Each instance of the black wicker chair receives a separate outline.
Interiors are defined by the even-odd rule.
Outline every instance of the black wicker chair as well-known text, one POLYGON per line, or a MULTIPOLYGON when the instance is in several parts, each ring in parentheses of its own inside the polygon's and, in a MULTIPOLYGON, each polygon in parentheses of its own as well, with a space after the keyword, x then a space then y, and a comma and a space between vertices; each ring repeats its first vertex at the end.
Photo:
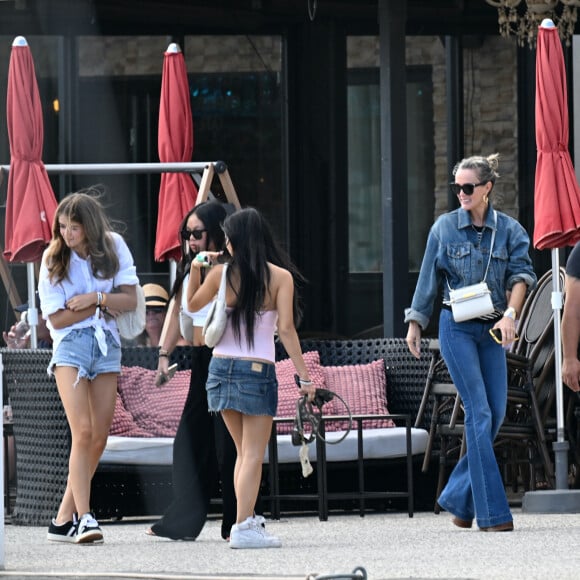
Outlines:
MULTIPOLYGON (((70 436, 67 423, 54 380, 48 377, 46 371, 51 355, 49 350, 3 350, 4 384, 10 396, 14 414, 14 430, 17 453, 17 493, 12 522, 19 525, 47 525, 56 512, 65 487, 70 447, 70 436)), ((404 340, 391 338, 345 341, 323 340, 302 340, 302 350, 319 350, 322 365, 343 365, 384 359, 387 371, 387 397, 391 413, 409 415, 413 420, 419 407, 429 363, 429 356, 424 356, 419 362, 410 355, 404 340)), ((161 514, 171 498, 171 466, 145 466, 131 467, 100 465, 93 480, 92 493, 92 507, 99 518, 161 514)), ((124 365, 155 368, 157 361, 156 348, 124 348, 122 361, 124 365)), ((172 362, 178 362, 180 370, 189 368, 189 350, 184 346, 172 352, 172 362)), ((279 344, 277 358, 284 358, 285 354, 279 344)), ((385 477, 384 465, 378 470, 379 478, 385 477)), ((351 481, 353 471, 351 466, 348 471, 351 481)), ((331 488, 327 499, 333 499, 331 488)), ((269 496, 265 489, 263 499, 269 496)), ((427 352, 427 340, 423 350, 427 352)), ((268 486, 272 487, 271 477, 268 486)))
POLYGON ((13 411, 13 427, 17 451, 16 455, 17 495, 11 522, 15 524, 26 525, 46 525, 55 514, 66 485, 70 444, 70 433, 54 380, 48 378, 47 369, 52 350, 2 350, 4 388, 9 395, 13 411))
MULTIPOLYGON (((261 496, 270 501, 272 517, 279 518, 281 501, 303 502, 307 500, 316 501, 320 520, 328 520, 330 501, 344 505, 350 500, 362 517, 370 500, 386 502, 394 500, 406 501, 409 517, 414 514, 414 484, 411 430, 420 402, 429 366, 430 359, 427 353, 428 340, 422 341, 424 355, 418 361, 409 351, 405 339, 377 339, 341 340, 300 340, 303 352, 314 350, 319 351, 322 366, 361 364, 384 359, 387 377, 387 397, 390 414, 382 416, 392 418, 397 425, 407 429, 407 456, 401 460, 389 458, 387 452, 384 459, 364 459, 363 438, 362 434, 366 420, 377 417, 360 417, 353 422, 353 430, 358 431, 358 459, 338 464, 327 463, 325 444, 317 439, 316 444, 317 458, 321 458, 316 473, 316 485, 307 492, 283 493, 280 488, 280 467, 275 460, 270 460, 268 468, 270 489, 261 496), (394 477, 394 464, 397 460, 402 466, 403 477, 394 477), (349 473, 348 477, 330 477, 328 473, 349 473), (346 484, 335 489, 331 485, 337 482, 346 484)), ((269 444, 269 458, 276 458, 276 423, 269 444)), ((282 345, 277 344, 277 360, 288 357, 282 345)))
MULTIPOLYGON (((17 494, 11 521, 18 525, 47 525, 55 514, 65 489, 71 440, 67 422, 54 379, 47 376, 47 368, 52 354, 52 350, 36 349, 11 350, 1 349, 4 370, 3 374, 4 388, 9 395, 13 411, 13 427, 16 446, 16 459, 17 494)), ((123 364, 153 368, 157 361, 156 349, 132 347, 123 350, 123 364)), ((113 482, 109 494, 114 490, 119 494, 117 501, 130 504, 131 493, 127 493, 129 486, 134 487, 132 481, 125 485, 113 482)), ((182 369, 189 368, 189 353, 187 348, 179 347, 172 354, 172 361, 178 363, 182 369)), ((112 517, 117 515, 107 507, 103 510, 98 507, 94 509, 98 514, 112 517)), ((170 470, 164 469, 162 480, 170 482, 170 470)), ((158 497, 159 488, 147 488, 153 497, 158 497)), ((137 491, 137 496, 143 498, 143 491, 137 491)))

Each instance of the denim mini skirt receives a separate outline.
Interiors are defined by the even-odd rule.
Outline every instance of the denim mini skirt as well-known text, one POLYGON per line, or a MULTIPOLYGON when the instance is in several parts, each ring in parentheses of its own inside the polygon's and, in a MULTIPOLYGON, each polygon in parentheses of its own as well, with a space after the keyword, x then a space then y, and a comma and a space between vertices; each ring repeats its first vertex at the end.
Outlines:
POLYGON ((274 364, 260 361, 232 358, 213 357, 210 363, 206 386, 209 411, 216 412, 229 409, 248 415, 264 415, 275 416, 278 402, 278 386, 274 364))

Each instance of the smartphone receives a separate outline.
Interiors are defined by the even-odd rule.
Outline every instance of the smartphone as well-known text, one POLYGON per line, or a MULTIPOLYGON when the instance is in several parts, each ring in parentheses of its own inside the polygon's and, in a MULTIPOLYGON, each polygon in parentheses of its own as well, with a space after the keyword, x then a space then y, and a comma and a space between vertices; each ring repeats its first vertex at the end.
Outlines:
MULTIPOLYGON (((490 329, 489 332, 492 337, 496 343, 501 344, 502 344, 502 334, 500 329, 490 329)), ((514 342, 518 340, 520 338, 516 335, 513 340, 514 342)))
POLYGON ((173 378, 179 365, 175 363, 168 367, 168 372, 159 374, 157 378, 155 383, 158 388, 163 385, 173 378))

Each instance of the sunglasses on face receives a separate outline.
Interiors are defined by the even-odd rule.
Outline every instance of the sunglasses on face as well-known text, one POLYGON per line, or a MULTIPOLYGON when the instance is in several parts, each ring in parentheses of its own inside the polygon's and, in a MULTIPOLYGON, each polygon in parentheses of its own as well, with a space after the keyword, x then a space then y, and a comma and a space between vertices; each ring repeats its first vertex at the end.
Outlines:
POLYGON ((473 195, 475 188, 486 184, 488 182, 486 181, 475 184, 471 183, 460 184, 452 182, 449 185, 451 191, 454 195, 458 195, 463 190, 464 193, 469 196, 473 195))
POLYGON ((203 235, 203 233, 207 231, 208 230, 202 229, 196 229, 194 230, 184 229, 180 231, 181 238, 185 241, 188 241, 193 234, 194 240, 198 240, 202 239, 203 235))

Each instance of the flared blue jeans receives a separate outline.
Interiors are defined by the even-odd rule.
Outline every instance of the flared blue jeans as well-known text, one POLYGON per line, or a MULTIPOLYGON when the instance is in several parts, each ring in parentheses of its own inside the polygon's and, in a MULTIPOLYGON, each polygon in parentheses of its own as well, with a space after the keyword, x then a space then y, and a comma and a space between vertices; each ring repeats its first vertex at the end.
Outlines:
POLYGON ((451 377, 461 397, 465 412, 465 430, 467 453, 459 460, 438 500, 439 505, 448 512, 464 520, 471 520, 475 517, 479 527, 487 527, 513 521, 494 451, 493 443, 505 416, 507 400, 507 363, 504 349, 493 340, 489 334, 492 323, 478 321, 454 322, 451 311, 443 309, 440 316, 439 337, 441 353, 447 365, 451 377))

